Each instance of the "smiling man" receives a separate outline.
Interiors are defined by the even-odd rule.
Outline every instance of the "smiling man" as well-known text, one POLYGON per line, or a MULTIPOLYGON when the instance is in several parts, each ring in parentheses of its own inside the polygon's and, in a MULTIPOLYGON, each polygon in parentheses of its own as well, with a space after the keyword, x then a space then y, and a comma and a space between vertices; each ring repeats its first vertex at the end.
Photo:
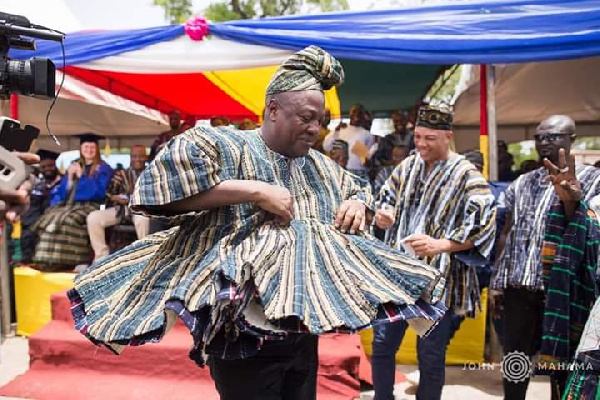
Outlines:
MULTIPOLYGON (((498 318, 503 308, 504 322, 504 353, 517 351, 522 352, 531 357, 537 352, 542 334, 542 321, 545 301, 544 284, 542 277, 542 246, 550 208, 558 200, 553 186, 547 182, 548 174, 546 168, 542 167, 518 177, 499 198, 499 206, 506 208, 506 220, 505 229, 499 239, 497 253, 499 254, 491 284, 491 307, 498 318)), ((576 137, 575 123, 570 117, 563 115, 553 115, 540 123, 534 134, 536 150, 542 162, 545 158, 555 165, 559 165, 559 150, 563 149, 568 159, 572 144, 576 137)), ((579 165, 575 169, 576 179, 580 182, 583 192, 583 200, 588 201, 600 192, 600 169, 591 166, 579 165)), ((504 379, 505 399, 525 399, 529 380, 515 382, 504 379)), ((557 386, 563 386, 565 382, 558 382, 553 378, 553 395, 558 397, 557 386)))
POLYGON ((149 218, 139 215, 131 215, 128 205, 130 197, 134 189, 135 183, 146 165, 147 156, 145 147, 140 145, 136 145, 131 147, 130 160, 130 167, 126 170, 115 171, 106 192, 106 202, 107 208, 94 211, 87 216, 87 227, 91 245, 94 251, 94 262, 108 255, 110 249, 106 242, 105 229, 120 224, 133 224, 135 228, 136 234, 138 239, 145 237, 148 233, 149 229, 149 218))
MULTIPOLYGON (((442 109, 426 106, 419 110, 414 139, 417 154, 408 157, 394 170, 381 189, 375 221, 379 228, 392 230, 385 235, 391 247, 405 248, 406 253, 412 253, 440 271, 446 280, 447 284, 443 297, 449 310, 428 337, 418 339, 417 347, 420 375, 417 399, 428 400, 440 399, 445 379, 445 358, 446 348, 463 315, 473 315, 479 303, 479 287, 476 274, 475 263, 466 260, 475 260, 484 265, 493 245, 495 236, 495 215, 494 198, 486 181, 476 168, 462 156, 451 151, 450 144, 452 137, 452 114, 442 109)), ((372 365, 375 400, 394 400, 393 390, 395 374, 395 354, 403 338, 407 325, 404 321, 374 327, 372 365)))
POLYGON ((189 355, 201 366, 207 361, 221 399, 289 399, 308 400, 316 398, 317 334, 339 330, 358 330, 379 319, 407 320, 428 330, 445 309, 425 304, 421 297, 437 300, 441 284, 437 270, 397 252, 364 233, 367 214, 373 211, 371 193, 357 178, 312 148, 318 134, 325 107, 323 91, 342 83, 344 71, 338 61, 318 47, 311 46, 291 56, 280 67, 267 87, 264 124, 259 131, 240 131, 227 127, 196 127, 171 140, 139 178, 131 203, 134 209, 159 216, 177 218, 177 227, 147 237, 98 262, 76 279, 75 290, 69 293, 77 326, 92 339, 118 351, 123 343, 137 343, 160 339, 169 323, 165 315, 181 317, 193 334, 195 345, 189 355))
POLYGON ((327 152, 332 151, 334 140, 342 140, 349 144, 349 157, 347 165, 347 170, 368 181, 368 167, 362 162, 364 162, 354 149, 357 145, 371 149, 375 142, 375 138, 365 127, 367 116, 367 111, 362 104, 356 104, 350 108, 349 116, 350 120, 348 125, 336 129, 325 137, 323 144, 323 149, 327 152))

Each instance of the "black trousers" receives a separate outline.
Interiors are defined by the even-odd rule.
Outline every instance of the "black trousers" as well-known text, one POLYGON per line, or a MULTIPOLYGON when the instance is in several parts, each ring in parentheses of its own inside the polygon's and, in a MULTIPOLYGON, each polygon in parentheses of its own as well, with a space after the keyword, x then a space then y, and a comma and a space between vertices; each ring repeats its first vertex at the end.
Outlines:
POLYGON ((254 356, 250 358, 237 360, 226 360, 210 357, 208 364, 217 390, 222 400, 316 400, 316 384, 318 364, 318 337, 311 335, 299 335, 280 341, 266 341, 260 351, 254 356))
MULTIPOLYGON (((542 332, 542 323, 545 297, 543 291, 534 291, 523 288, 505 288, 503 301, 504 313, 504 353, 518 351, 526 354, 530 359, 539 350, 542 332)), ((505 379, 503 381, 505 400, 525 400, 529 382, 529 378, 524 381, 516 383, 505 379)), ((560 395, 564 390, 568 371, 563 371, 562 376, 555 376, 551 379, 552 399, 560 399, 560 395)))

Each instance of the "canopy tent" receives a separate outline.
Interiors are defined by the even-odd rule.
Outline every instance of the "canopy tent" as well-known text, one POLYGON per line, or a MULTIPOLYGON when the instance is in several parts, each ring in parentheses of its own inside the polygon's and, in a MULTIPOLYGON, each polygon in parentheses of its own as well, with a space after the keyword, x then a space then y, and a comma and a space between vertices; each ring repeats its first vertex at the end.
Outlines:
MULTIPOLYGON (((165 113, 177 108, 184 116, 191 115, 202 119, 224 114, 234 120, 246 118, 257 120, 264 105, 264 91, 277 66, 294 52, 265 46, 250 45, 222 39, 212 35, 196 42, 183 33, 183 26, 165 27, 119 32, 84 32, 68 35, 66 41, 66 73, 88 83, 165 113), (120 53, 114 50, 121 45, 120 53)), ((441 71, 439 65, 420 67, 411 65, 374 63, 343 59, 347 80, 337 94, 333 91, 328 96, 328 106, 335 116, 348 109, 355 103, 361 102, 369 109, 382 113, 388 113, 395 109, 411 107, 422 97, 441 71), (345 106, 341 111, 339 101, 345 106)), ((14 52, 13 56, 21 58, 34 56, 51 57, 58 67, 62 67, 62 53, 55 53, 55 43, 40 41, 37 52, 14 52)))
MULTIPOLYGON (((342 60, 347 69, 347 83, 338 91, 343 111, 359 100, 376 112, 414 105, 437 75, 442 65, 461 63, 509 63, 566 59, 600 54, 600 0, 569 1, 565 0, 511 1, 465 2, 382 11, 334 13, 227 22, 207 25, 198 19, 185 26, 171 26, 129 31, 85 32, 69 35, 66 40, 66 72, 81 80, 162 112, 179 107, 186 113, 202 117, 218 114, 257 117, 262 105, 260 96, 266 83, 259 74, 270 75, 264 72, 293 51, 310 44, 320 45, 342 60), (228 64, 223 63, 216 67, 209 64, 220 58, 213 53, 227 42, 236 47, 228 64), (193 41, 184 35, 186 30, 197 40, 200 32, 210 30, 212 40, 193 41), (245 76, 239 69, 248 67, 247 60, 252 68, 245 76), (159 60, 149 52, 164 51, 159 60), (171 46, 179 51, 167 55, 171 46), (247 83, 254 88, 246 90, 247 83)), ((50 57, 60 66, 62 62, 60 45, 40 40, 37 52, 10 52, 16 58, 27 58, 33 55, 50 57)))
MULTIPOLYGON (((265 88, 278 65, 293 52, 260 46, 253 46, 215 38, 207 38, 202 41, 195 41, 184 35, 175 39, 154 44, 141 49, 76 66, 65 67, 66 73, 81 80, 165 113, 175 109, 180 110, 184 118, 190 115, 202 120, 217 115, 225 115, 234 120, 248 118, 257 120, 263 109, 265 88)), ((329 91, 327 99, 329 107, 333 108, 335 114, 339 114, 339 105, 335 91, 329 91)))
MULTIPOLYGON (((510 143, 533 139, 536 126, 545 118, 554 114, 565 114, 570 116, 577 122, 577 131, 580 136, 600 135, 600 61, 600 57, 591 57, 582 59, 552 62, 496 66, 496 116, 498 127, 498 138, 510 143)), ((455 104, 455 143, 459 151, 477 148, 479 139, 479 68, 472 68, 466 90, 460 94, 455 104)))
MULTIPOLYGON (((319 45, 340 59, 363 60, 378 62, 437 65, 480 63, 512 63, 577 58, 597 55, 600 51, 600 0, 497 0, 489 1, 451 2, 435 5, 379 11, 349 12, 291 16, 274 18, 232 21, 207 25, 198 20, 190 26, 225 39, 283 49, 296 50, 311 44, 319 45)), ((110 56, 130 52, 183 35, 185 28, 181 26, 168 26, 137 30, 102 32, 85 32, 69 35, 66 40, 67 65, 83 64, 110 56)), ((60 46, 55 43, 41 41, 35 54, 52 58, 57 64, 62 60, 60 46)), ((17 58, 27 57, 30 52, 14 51, 10 53, 17 58)))
POLYGON ((270 19, 233 21, 210 25, 210 32, 221 37, 242 42, 294 49, 313 44, 321 46, 339 58, 383 62, 418 64, 470 64, 512 63, 561 59, 591 56, 600 53, 600 2, 596 0, 508 0, 449 2, 436 5, 379 11, 333 13, 317 15, 304 15, 270 19))
MULTIPOLYGON (((49 121, 52 130, 58 137, 61 143, 59 148, 48 135, 41 135, 37 143, 38 147, 59 152, 67 150, 79 148, 79 140, 70 136, 81 132, 92 131, 108 137, 112 146, 117 147, 128 147, 134 144, 150 145, 159 133, 168 129, 168 122, 166 117, 161 113, 96 87, 84 83, 72 77, 65 75, 64 85, 61 91, 60 96, 52 110, 49 121)), ((21 96, 18 102, 18 112, 21 123, 31 125, 45 129, 47 113, 51 102, 29 97, 21 96)), ((9 101, 2 101, 0 105, 0 112, 4 115, 9 115, 9 101)), ((62 80, 62 73, 57 71, 57 81, 62 80)))

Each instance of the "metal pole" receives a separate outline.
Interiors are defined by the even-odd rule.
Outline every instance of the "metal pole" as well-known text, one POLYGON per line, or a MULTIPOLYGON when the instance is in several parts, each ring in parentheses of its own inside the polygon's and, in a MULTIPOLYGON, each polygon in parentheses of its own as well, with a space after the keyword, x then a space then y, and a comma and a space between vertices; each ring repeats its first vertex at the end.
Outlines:
POLYGON ((488 114, 487 107, 488 101, 487 78, 487 65, 480 65, 480 134, 479 141, 480 151, 483 156, 484 165, 483 174, 486 179, 489 179, 490 175, 489 169, 490 165, 489 154, 488 120, 488 114))
MULTIPOLYGON (((11 331, 11 300, 10 287, 11 269, 9 263, 7 242, 10 238, 6 236, 7 230, 7 222, 1 219, 0 224, 0 343, 11 331)), ((19 97, 15 94, 11 94, 10 99, 10 117, 18 121, 19 113, 19 97)))
POLYGON ((498 181, 498 163, 497 140, 496 108, 495 105, 495 69, 494 65, 488 65, 488 70, 486 75, 487 99, 487 119, 489 148, 489 179, 492 181, 498 181))
POLYGON ((8 238, 6 235, 7 222, 4 220, 0 222, 0 290, 1 318, 0 341, 1 343, 7 335, 11 332, 11 307, 10 284, 10 268, 8 260, 7 243, 8 238))

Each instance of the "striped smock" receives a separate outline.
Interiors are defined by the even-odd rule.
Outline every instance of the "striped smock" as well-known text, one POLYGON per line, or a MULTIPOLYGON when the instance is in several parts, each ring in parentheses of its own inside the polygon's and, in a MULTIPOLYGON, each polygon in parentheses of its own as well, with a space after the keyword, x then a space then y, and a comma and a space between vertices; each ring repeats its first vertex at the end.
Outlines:
POLYGON ((359 199, 372 209, 372 198, 367 187, 360 186, 359 180, 316 151, 311 150, 307 156, 290 160, 270 150, 263 141, 258 131, 239 131, 228 128, 197 127, 171 140, 138 179, 131 204, 134 209, 150 212, 154 207, 171 203, 206 191, 227 180, 263 181, 288 188, 294 200, 293 220, 287 227, 276 224, 274 217, 251 202, 177 215, 177 227, 144 238, 95 264, 76 278, 74 290, 70 292, 77 327, 96 343, 101 343, 118 352, 123 344, 137 344, 160 339, 168 326, 168 317, 177 313, 191 330, 196 344, 190 356, 200 363, 205 361, 199 354, 209 353, 225 359, 251 356, 264 340, 296 332, 318 334, 335 331, 355 331, 369 326, 375 319, 388 320, 406 319, 424 333, 443 313, 444 305, 432 306, 424 301, 439 298, 444 283, 437 270, 392 249, 366 234, 355 235, 343 234, 333 226, 336 211, 345 199, 359 199))
MULTIPOLYGON (((494 243, 496 227, 495 222, 496 209, 494 197, 486 180, 464 156, 453 153, 449 159, 437 162, 427 175, 425 163, 418 153, 405 159, 393 172, 381 189, 378 199, 378 207, 390 206, 396 210, 396 220, 386 235, 387 241, 391 246, 401 248, 400 241, 407 236, 414 234, 425 234, 435 239, 447 239, 461 244, 471 239, 475 247, 465 255, 472 259, 481 259, 480 265, 485 265, 494 243)), ((444 294, 445 304, 456 312, 472 315, 479 304, 480 293, 475 265, 466 265, 457 254, 443 253, 423 260, 440 271, 448 284, 444 294)))

